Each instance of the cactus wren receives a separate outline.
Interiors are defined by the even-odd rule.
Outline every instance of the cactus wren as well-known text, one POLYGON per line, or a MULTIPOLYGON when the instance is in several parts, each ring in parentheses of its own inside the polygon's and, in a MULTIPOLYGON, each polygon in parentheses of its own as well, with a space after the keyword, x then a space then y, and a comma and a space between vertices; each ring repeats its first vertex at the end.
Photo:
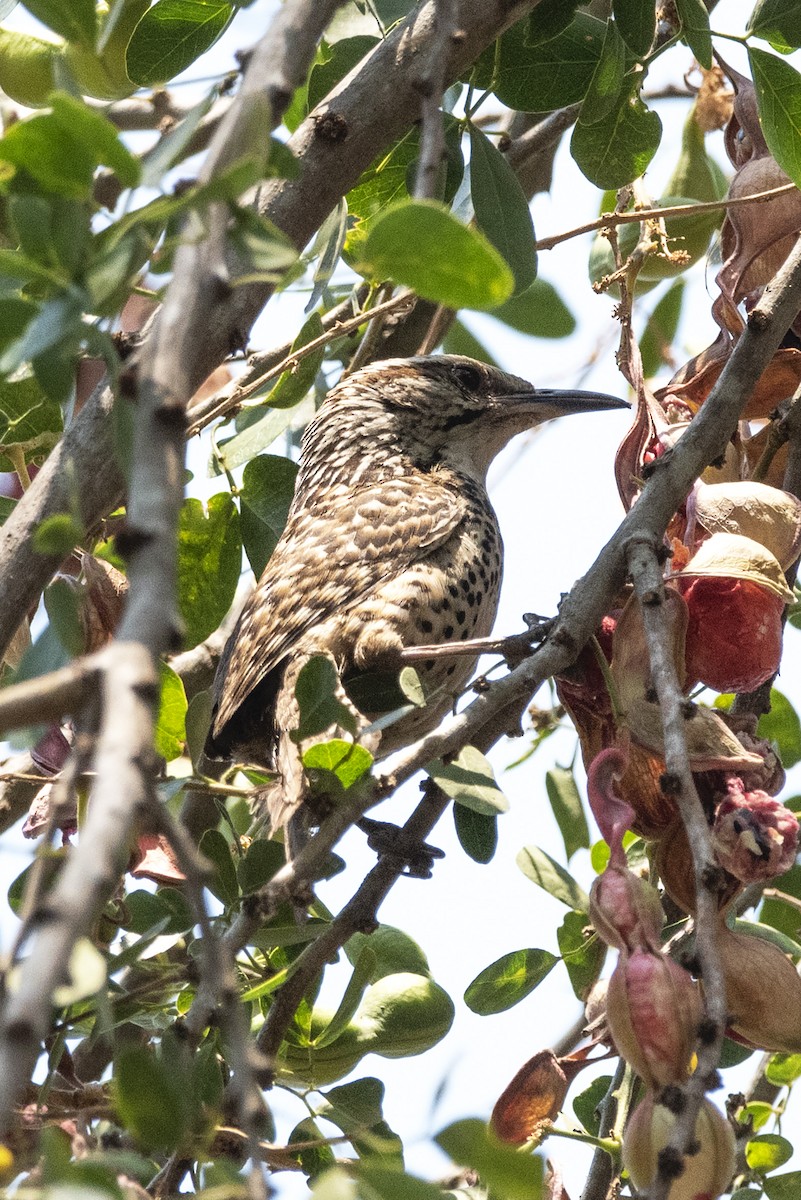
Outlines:
MULTIPOLYGON (((304 797, 301 749, 288 735, 299 726, 295 686, 302 664, 321 652, 331 657, 346 688, 353 673, 399 666, 397 654, 404 647, 459 641, 488 635, 494 623, 502 574, 502 539, 484 482, 490 461, 515 434, 559 415, 620 407, 625 402, 595 393, 537 390, 524 380, 461 356, 432 356, 375 363, 344 379, 333 389, 304 434, 295 495, 285 529, 225 648, 217 673, 207 755, 257 763, 276 769, 279 781, 266 800, 274 828, 285 823, 304 797)), ((382 731, 380 749, 382 756, 435 728, 467 683, 476 663, 473 656, 429 658, 416 668, 430 701, 382 731)))

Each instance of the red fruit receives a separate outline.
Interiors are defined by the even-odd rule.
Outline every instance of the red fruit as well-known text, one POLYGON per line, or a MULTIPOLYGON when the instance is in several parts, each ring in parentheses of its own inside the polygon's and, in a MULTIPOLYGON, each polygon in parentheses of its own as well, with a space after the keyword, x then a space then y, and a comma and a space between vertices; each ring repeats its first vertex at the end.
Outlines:
POLYGON ((783 599, 760 585, 741 578, 711 575, 676 579, 689 611, 685 653, 688 679, 697 680, 720 692, 751 692, 777 672, 781 658, 783 599))

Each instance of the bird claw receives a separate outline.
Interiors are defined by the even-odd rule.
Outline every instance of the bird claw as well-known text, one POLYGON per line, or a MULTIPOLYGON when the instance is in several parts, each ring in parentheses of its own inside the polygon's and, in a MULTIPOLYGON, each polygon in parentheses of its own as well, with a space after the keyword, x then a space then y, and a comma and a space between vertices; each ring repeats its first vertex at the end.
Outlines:
POLYGON ((403 875, 414 878, 428 879, 432 876, 434 863, 445 856, 444 851, 428 843, 406 838, 402 829, 394 824, 363 817, 357 823, 359 828, 367 834, 367 844, 379 857, 390 856, 403 861, 404 865, 403 875))

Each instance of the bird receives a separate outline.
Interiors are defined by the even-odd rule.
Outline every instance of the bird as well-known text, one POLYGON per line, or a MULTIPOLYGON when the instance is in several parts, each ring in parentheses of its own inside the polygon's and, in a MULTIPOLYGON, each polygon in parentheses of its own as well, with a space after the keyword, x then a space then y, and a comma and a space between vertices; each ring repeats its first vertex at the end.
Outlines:
MULTIPOLYGON (((627 407, 626 401, 600 393, 541 389, 494 366, 458 355, 431 355, 375 362, 347 376, 332 388, 303 435, 294 497, 283 532, 222 653, 215 679, 206 757, 261 765, 278 774, 265 799, 272 831, 288 826, 310 797, 299 745, 292 735, 300 723, 295 689, 302 667, 317 655, 327 656, 337 670, 339 698, 366 723, 396 702, 379 703, 371 683, 398 678, 402 649, 457 643, 489 635, 496 617, 503 567, 503 545, 498 522, 486 489, 487 467, 515 434, 558 416, 627 407)), ((403 715, 381 731, 377 754, 382 758, 437 727, 473 674, 477 656, 436 654, 414 665, 428 702, 423 708, 407 705, 403 715)))

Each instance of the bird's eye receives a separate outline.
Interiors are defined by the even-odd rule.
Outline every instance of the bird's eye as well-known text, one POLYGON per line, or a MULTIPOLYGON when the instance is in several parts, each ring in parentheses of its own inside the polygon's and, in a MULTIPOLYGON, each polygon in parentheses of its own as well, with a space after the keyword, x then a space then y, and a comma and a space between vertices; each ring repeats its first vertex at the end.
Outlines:
POLYGON ((483 380, 483 376, 479 367, 471 364, 459 364, 452 369, 452 376, 457 386, 466 391, 473 392, 479 390, 483 380))

